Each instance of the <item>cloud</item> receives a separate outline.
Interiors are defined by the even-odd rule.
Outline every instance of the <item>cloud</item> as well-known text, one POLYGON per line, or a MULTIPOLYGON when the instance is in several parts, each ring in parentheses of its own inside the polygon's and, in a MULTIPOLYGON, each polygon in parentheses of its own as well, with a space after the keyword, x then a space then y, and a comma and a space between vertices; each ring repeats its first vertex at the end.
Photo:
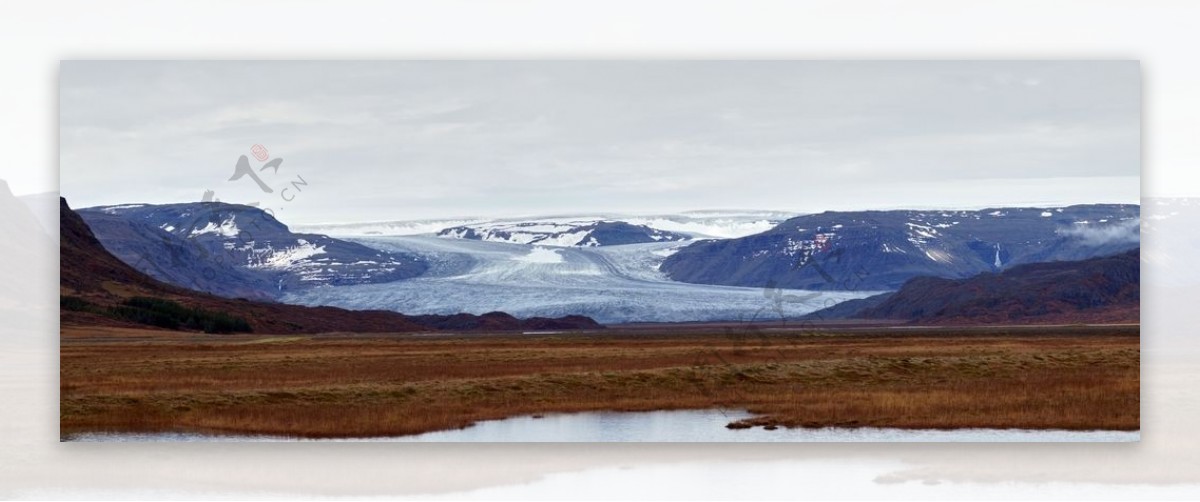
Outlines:
POLYGON ((1059 231, 1059 235, 1070 237, 1080 240, 1085 245, 1096 247, 1111 244, 1135 243, 1140 241, 1140 217, 1106 224, 1100 223, 1077 224, 1073 227, 1059 231))
MULTIPOLYGON (((650 212, 735 207, 804 211, 855 202, 859 208, 926 206, 957 196, 944 190, 894 190, 900 182, 934 188, 964 181, 1118 177, 1133 179, 1128 191, 1136 201, 1139 169, 1140 83, 1137 62, 1021 62, 613 61, 227 62, 67 61, 61 73, 60 140, 61 192, 77 205, 192 201, 209 188, 230 202, 256 202, 256 187, 227 182, 236 159, 256 143, 285 160, 280 183, 300 175, 312 183, 298 202, 273 206, 289 223, 316 222, 591 211, 650 212)), ((1102 192, 1075 199, 1080 183, 1052 187, 1061 194, 1048 203, 1118 202, 1102 192)), ((1027 194, 990 182, 987 204, 1000 205, 1027 198, 1027 194)))

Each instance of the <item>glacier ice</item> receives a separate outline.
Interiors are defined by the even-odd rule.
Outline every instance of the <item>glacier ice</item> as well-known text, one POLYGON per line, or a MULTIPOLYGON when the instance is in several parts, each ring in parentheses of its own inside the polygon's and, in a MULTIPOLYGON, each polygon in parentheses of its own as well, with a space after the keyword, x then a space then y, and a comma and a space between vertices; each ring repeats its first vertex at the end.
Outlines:
POLYGON ((766 289, 707 285, 672 282, 657 270, 665 255, 685 242, 660 242, 602 247, 544 249, 529 245, 439 238, 428 236, 361 237, 352 240, 383 251, 402 251, 423 255, 431 264, 430 270, 420 277, 388 283, 317 287, 288 293, 282 301, 306 305, 329 305, 354 309, 385 309, 411 314, 435 314, 507 312, 518 317, 587 315, 602 323, 743 320, 777 320, 782 317, 796 317, 845 300, 870 296, 876 291, 845 291, 812 293, 795 291, 807 301, 780 305, 766 289))

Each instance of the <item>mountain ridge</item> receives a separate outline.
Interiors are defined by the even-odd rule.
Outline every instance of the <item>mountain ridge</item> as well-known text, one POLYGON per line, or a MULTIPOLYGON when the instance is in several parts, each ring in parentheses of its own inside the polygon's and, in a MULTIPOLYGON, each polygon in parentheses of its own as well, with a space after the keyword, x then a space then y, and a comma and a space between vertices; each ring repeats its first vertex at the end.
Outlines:
POLYGON ((760 287, 770 284, 788 288, 814 290, 895 290, 912 278, 922 276, 961 278, 1025 263, 1080 259, 1128 250, 1139 245, 1140 208, 1136 205, 1095 204, 1048 208, 990 208, 981 210, 929 211, 911 210, 828 212, 792 217, 768 231, 735 239, 697 241, 666 258, 659 269, 674 281, 734 286, 760 287))
POLYGON ((78 211, 105 248, 126 263, 160 280, 184 287, 224 296, 263 299, 276 298, 289 290, 327 285, 377 283, 415 277, 428 268, 417 256, 379 251, 356 243, 317 234, 295 233, 269 213, 254 207, 216 202, 174 204, 130 204, 85 208, 78 211))

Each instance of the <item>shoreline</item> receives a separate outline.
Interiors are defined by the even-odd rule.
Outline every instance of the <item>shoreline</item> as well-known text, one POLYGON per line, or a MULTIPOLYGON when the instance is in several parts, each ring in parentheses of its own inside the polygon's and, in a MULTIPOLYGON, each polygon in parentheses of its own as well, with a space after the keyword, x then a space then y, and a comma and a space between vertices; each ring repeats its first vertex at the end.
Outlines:
MULTIPOLYGON (((562 419, 571 420, 591 416, 624 416, 635 420, 644 416, 659 416, 677 413, 683 414, 751 415, 738 421, 753 421, 756 417, 743 410, 696 409, 691 410, 603 411, 525 415, 480 421, 457 429, 441 430, 405 435, 307 437, 263 434, 240 434, 235 431, 174 430, 158 431, 82 431, 64 435, 59 441, 65 443, 96 442, 372 442, 425 442, 430 437, 445 437, 434 441, 458 442, 595 442, 590 439, 535 440, 488 437, 484 441, 462 433, 510 422, 520 422, 535 429, 541 424, 562 419)), ((1002 429, 978 427, 934 429, 874 427, 804 427, 771 429, 756 425, 759 438, 736 437, 749 428, 726 427, 729 432, 714 440, 687 441, 692 442, 747 442, 788 442, 809 434, 819 437, 839 436, 857 441, 875 442, 879 436, 902 437, 906 435, 932 435, 941 441, 962 442, 1011 442, 1022 436, 1037 437, 1036 441, 1067 442, 1079 441, 1081 436, 1099 436, 1103 442, 1123 442, 1140 441, 1140 429, 1126 430, 1102 429, 1002 429), (989 436, 1011 439, 976 439, 989 436)), ((680 442, 676 439, 639 438, 614 440, 618 442, 680 442)), ((1020 442, 1029 441, 1023 438, 1014 441, 1020 442)))

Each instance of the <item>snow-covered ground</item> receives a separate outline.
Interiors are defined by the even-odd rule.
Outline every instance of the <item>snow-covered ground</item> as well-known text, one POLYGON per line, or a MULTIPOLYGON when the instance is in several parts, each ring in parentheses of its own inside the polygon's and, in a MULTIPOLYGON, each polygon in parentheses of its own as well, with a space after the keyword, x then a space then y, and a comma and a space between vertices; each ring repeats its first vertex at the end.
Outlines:
POLYGON ((629 215, 616 213, 526 217, 520 218, 461 218, 359 223, 307 224, 290 225, 293 231, 315 233, 341 237, 388 236, 431 234, 448 228, 467 225, 482 225, 490 227, 501 227, 532 222, 554 226, 543 231, 563 232, 565 227, 601 221, 622 221, 635 225, 643 225, 654 229, 685 234, 701 238, 734 238, 760 233, 797 214, 777 211, 749 210, 707 210, 658 215, 629 215))
POLYGON ((592 248, 544 248, 528 245, 438 238, 431 236, 398 236, 353 239, 365 245, 387 251, 404 251, 424 255, 431 263, 431 270, 417 278, 380 284, 318 287, 290 293, 283 298, 284 302, 308 305, 330 305, 355 309, 388 309, 410 314, 449 314, 463 312, 478 314, 500 310, 519 317, 544 316, 587 315, 603 323, 778 319, 781 313, 789 317, 798 316, 844 300, 870 296, 874 291, 809 293, 797 291, 787 295, 764 289, 691 284, 669 281, 656 269, 665 257, 688 242, 663 242, 592 248), (804 299, 776 304, 779 298, 804 299))
POLYGON ((685 234, 668 232, 642 225, 633 225, 622 221, 596 219, 592 220, 548 220, 512 222, 498 222, 452 227, 436 233, 439 237, 480 240, 484 241, 562 247, 593 247, 648 242, 681 241, 690 238, 685 234))

